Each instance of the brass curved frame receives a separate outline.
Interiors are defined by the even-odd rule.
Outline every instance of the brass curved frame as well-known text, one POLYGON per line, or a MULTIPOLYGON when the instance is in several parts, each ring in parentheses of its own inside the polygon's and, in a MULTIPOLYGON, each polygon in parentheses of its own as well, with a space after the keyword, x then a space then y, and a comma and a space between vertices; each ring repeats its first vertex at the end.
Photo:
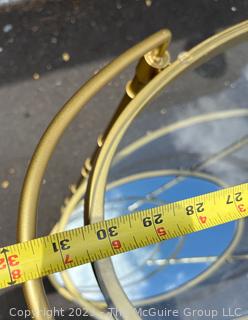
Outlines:
MULTIPOLYGON (((85 213, 90 219, 90 223, 98 222, 104 219, 104 195, 107 181, 107 177, 111 163, 121 140, 130 125, 134 119, 145 106, 163 89, 173 80, 184 72, 194 67, 216 55, 224 49, 238 41, 248 38, 248 20, 214 36, 201 43, 186 53, 185 53, 148 83, 127 106, 123 111, 121 115, 113 125, 105 138, 104 144, 100 150, 93 166, 93 169, 87 186, 85 206, 85 213)), ((129 319, 129 314, 133 309, 131 302, 130 305, 123 305, 122 301, 119 297, 122 293, 110 258, 94 262, 93 267, 100 287, 104 295, 109 298, 110 302, 115 305, 124 319, 129 319)))
MULTIPOLYGON (((87 102, 107 83, 115 76, 131 63, 153 49, 163 45, 168 46, 171 37, 169 31, 163 30, 146 39, 120 56, 102 70, 90 80, 70 99, 56 116, 47 129, 39 143, 33 156, 26 175, 20 201, 19 217, 18 224, 18 241, 22 242, 35 238, 36 234, 36 227, 38 200, 44 174, 51 156, 60 138, 67 127, 87 102)), ((93 164, 94 171, 90 178, 90 182, 88 190, 88 201, 86 201, 86 213, 92 213, 92 208, 96 214, 96 220, 102 219, 103 215, 103 201, 108 169, 111 163, 111 159, 122 136, 134 117, 154 95, 160 91, 167 84, 182 72, 186 70, 221 50, 228 45, 235 41, 247 37, 248 33, 248 22, 247 21, 228 29, 204 42, 193 49, 155 77, 135 98, 122 113, 123 127, 119 132, 119 124, 114 123, 110 129, 105 141, 101 146, 101 150, 96 155, 97 162, 93 164), (101 190, 100 197, 94 204, 95 195, 91 192, 97 188, 101 190), (97 179, 101 174, 100 163, 104 164, 103 170, 102 180, 98 186, 97 179), (114 138, 114 141, 112 145, 107 144, 114 138), (110 151, 109 156, 105 153, 110 151)), ((43 320, 52 320, 53 316, 42 311, 49 309, 49 307, 42 282, 41 280, 32 280, 27 282, 23 285, 25 298, 36 319, 43 320)), ((139 319, 134 311, 125 295, 121 294, 116 304, 118 309, 126 316, 133 319, 139 319), (123 309, 127 308, 123 313, 123 309)), ((116 278, 113 287, 118 286, 118 281, 116 278)), ((112 267, 111 262, 109 267, 112 267)))
MULTIPOLYGON (((161 30, 133 47, 125 52, 104 68, 81 87, 69 101, 64 106, 55 117, 42 137, 34 153, 26 175, 20 199, 17 238, 19 242, 30 240, 36 237, 36 230, 38 201, 43 178, 47 165, 60 138, 63 134, 65 130, 88 101, 113 78, 134 61, 140 58, 150 51, 161 46, 167 47, 171 38, 171 33, 167 30, 161 30)), ((48 310, 49 306, 42 282, 41 280, 30 280, 23 285, 24 295, 27 303, 35 318, 41 320, 54 320, 53 316, 49 314, 41 312, 41 310, 48 310)))

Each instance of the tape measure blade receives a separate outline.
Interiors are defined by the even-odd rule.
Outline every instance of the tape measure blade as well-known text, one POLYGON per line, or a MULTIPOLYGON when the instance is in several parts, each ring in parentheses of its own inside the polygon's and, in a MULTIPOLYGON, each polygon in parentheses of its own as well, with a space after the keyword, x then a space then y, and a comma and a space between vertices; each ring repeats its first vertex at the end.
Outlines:
POLYGON ((0 289, 13 285, 19 284, 29 280, 38 278, 83 264, 91 262, 155 243, 199 231, 248 216, 248 183, 246 183, 184 200, 137 212, 78 228, 16 244, 0 249, 0 289))

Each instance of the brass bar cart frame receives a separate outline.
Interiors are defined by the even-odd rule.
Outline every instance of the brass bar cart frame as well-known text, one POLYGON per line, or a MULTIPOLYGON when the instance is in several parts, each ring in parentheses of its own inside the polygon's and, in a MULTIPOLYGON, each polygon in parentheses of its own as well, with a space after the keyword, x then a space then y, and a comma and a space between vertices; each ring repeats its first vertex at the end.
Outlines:
MULTIPOLYGON (((18 241, 22 242, 36 237, 36 229, 39 193, 42 185, 42 180, 50 158, 60 138, 70 123, 89 100, 106 84, 115 76, 137 59, 141 59, 137 67, 135 79, 126 87, 127 94, 123 99, 114 117, 104 135, 98 139, 98 145, 95 152, 87 166, 88 170, 85 175, 88 180, 85 205, 85 210, 90 222, 101 221, 104 217, 103 205, 104 201, 104 194, 108 172, 113 156, 120 141, 131 122, 152 98, 156 95, 169 83, 185 71, 193 68, 237 42, 248 38, 248 21, 243 22, 208 39, 182 55, 176 61, 169 65, 169 57, 167 51, 171 36, 169 30, 162 30, 138 44, 121 55, 92 78, 69 100, 55 117, 41 139, 33 156, 26 175, 20 201, 18 228, 18 241)), ((119 291, 117 295, 111 297, 111 303, 117 307, 125 319, 139 319, 136 313, 122 290, 116 277, 110 259, 105 259, 104 261, 95 263, 94 268, 100 276, 99 282, 102 289, 109 297, 111 293, 106 284, 110 275, 112 280, 111 287, 119 291), (106 267, 108 271, 103 277, 106 267)), ((41 280, 30 280, 23 285, 26 300, 36 319, 43 320, 53 319, 52 315, 40 312, 47 310, 49 306, 41 280)))

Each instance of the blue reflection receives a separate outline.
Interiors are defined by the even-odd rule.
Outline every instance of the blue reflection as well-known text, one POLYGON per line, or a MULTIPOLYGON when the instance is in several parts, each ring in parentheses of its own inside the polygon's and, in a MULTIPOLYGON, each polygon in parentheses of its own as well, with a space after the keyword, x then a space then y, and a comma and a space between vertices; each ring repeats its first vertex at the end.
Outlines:
MULTIPOLYGON (((142 264, 143 259, 151 254, 150 260, 165 259, 172 256, 178 245, 179 239, 171 239, 171 240, 163 242, 158 245, 153 245, 122 254, 121 261, 119 255, 112 258, 117 273, 125 291, 131 300, 138 300, 165 293, 178 287, 196 277, 209 267, 212 262, 183 264, 179 264, 160 266, 156 265, 142 264), (129 271, 130 269, 134 270, 130 275, 129 271)), ((189 235, 182 240, 182 246, 174 258, 212 256, 219 256, 226 250, 234 236, 236 223, 232 222, 227 224, 219 226, 189 235)), ((107 211, 107 218, 115 217, 126 212, 129 205, 133 203, 133 199, 127 200, 130 198, 140 198, 162 185, 174 179, 174 176, 158 177, 134 181, 107 192, 106 201, 108 204, 114 204, 117 199, 127 199, 124 203, 119 202, 119 207, 113 206, 112 211, 110 206, 107 211)), ((164 203, 168 203, 199 195, 213 191, 218 190, 219 186, 206 180, 193 177, 188 177, 164 192, 156 199, 164 203)), ((146 209, 154 206, 154 203, 145 203, 138 209, 146 209)))

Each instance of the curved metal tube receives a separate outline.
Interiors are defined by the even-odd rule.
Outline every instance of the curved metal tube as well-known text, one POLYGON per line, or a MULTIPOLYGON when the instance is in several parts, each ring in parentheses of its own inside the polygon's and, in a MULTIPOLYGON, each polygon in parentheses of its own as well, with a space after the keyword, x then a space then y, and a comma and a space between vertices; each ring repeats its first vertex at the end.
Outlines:
MULTIPOLYGON (((118 146, 123 136, 134 119, 139 113, 153 98, 173 80, 184 72, 197 66, 204 61, 216 55, 227 47, 233 45, 236 41, 240 41, 248 37, 248 20, 218 34, 208 39, 182 55, 173 63, 159 74, 145 86, 127 106, 123 111, 121 115, 113 125, 105 138, 105 140, 96 160, 87 188, 85 206, 85 212, 90 218, 91 223, 102 221, 104 218, 104 196, 107 180, 108 173, 111 165, 112 160, 116 152, 118 146)), ((131 303, 128 308, 123 305, 117 290, 120 286, 119 282, 117 278, 110 258, 106 259, 93 262, 94 269, 101 289, 105 295, 109 296, 113 303, 124 317, 124 319, 129 319, 129 313, 133 309, 131 303)))
MULTIPOLYGON (((34 153, 25 178, 20 200, 18 226, 18 233, 17 237, 19 242, 27 241, 36 237, 36 229, 38 201, 43 178, 46 169, 49 161, 58 142, 67 127, 90 99, 114 77, 130 64, 141 57, 146 53, 159 46, 169 43, 172 34, 167 30, 161 30, 133 47, 125 52, 104 68, 96 75, 83 85, 75 94, 64 106, 55 117, 47 129, 40 141, 34 153)), ((45 313, 49 306, 45 293, 43 285, 41 280, 30 280, 23 285, 24 293, 26 301, 35 318, 41 320, 52 320, 54 317, 45 313)))
MULTIPOLYGON (((84 106, 95 94, 99 90, 117 74, 131 63, 142 56, 153 48, 157 47, 170 40, 170 33, 164 30, 148 38, 123 54, 106 67, 84 85, 65 105, 52 122, 43 136, 34 154, 27 173, 21 195, 18 228, 18 241, 22 242, 34 238, 36 234, 37 208, 39 195, 43 177, 49 160, 59 140, 66 128, 84 106)), ((167 84, 185 70, 197 65, 207 56, 214 55, 228 45, 248 35, 248 22, 243 22, 204 42, 190 51, 190 55, 186 56, 181 60, 177 60, 173 65, 154 78, 137 96, 128 106, 124 111, 122 115, 123 128, 118 132, 119 123, 113 125, 108 135, 100 153, 92 178, 90 179, 91 185, 89 189, 89 204, 87 212, 92 212, 93 208, 97 220, 103 219, 103 197, 106 179, 112 156, 122 136, 137 113, 145 106, 147 102, 167 84), (95 201, 96 194, 93 193, 99 187, 97 179, 101 176, 100 186, 101 192, 99 192, 97 201, 95 201), (108 144, 111 140, 115 135, 115 142, 111 145, 108 144), (104 165, 101 173, 101 160, 104 165)), ((29 308, 33 311, 36 319, 43 320, 54 319, 44 312, 49 308, 41 280, 32 280, 24 284, 24 292, 29 308)), ((112 272, 112 268, 111 262, 109 266, 112 272)), ((114 285, 118 284, 118 280, 114 285)))

